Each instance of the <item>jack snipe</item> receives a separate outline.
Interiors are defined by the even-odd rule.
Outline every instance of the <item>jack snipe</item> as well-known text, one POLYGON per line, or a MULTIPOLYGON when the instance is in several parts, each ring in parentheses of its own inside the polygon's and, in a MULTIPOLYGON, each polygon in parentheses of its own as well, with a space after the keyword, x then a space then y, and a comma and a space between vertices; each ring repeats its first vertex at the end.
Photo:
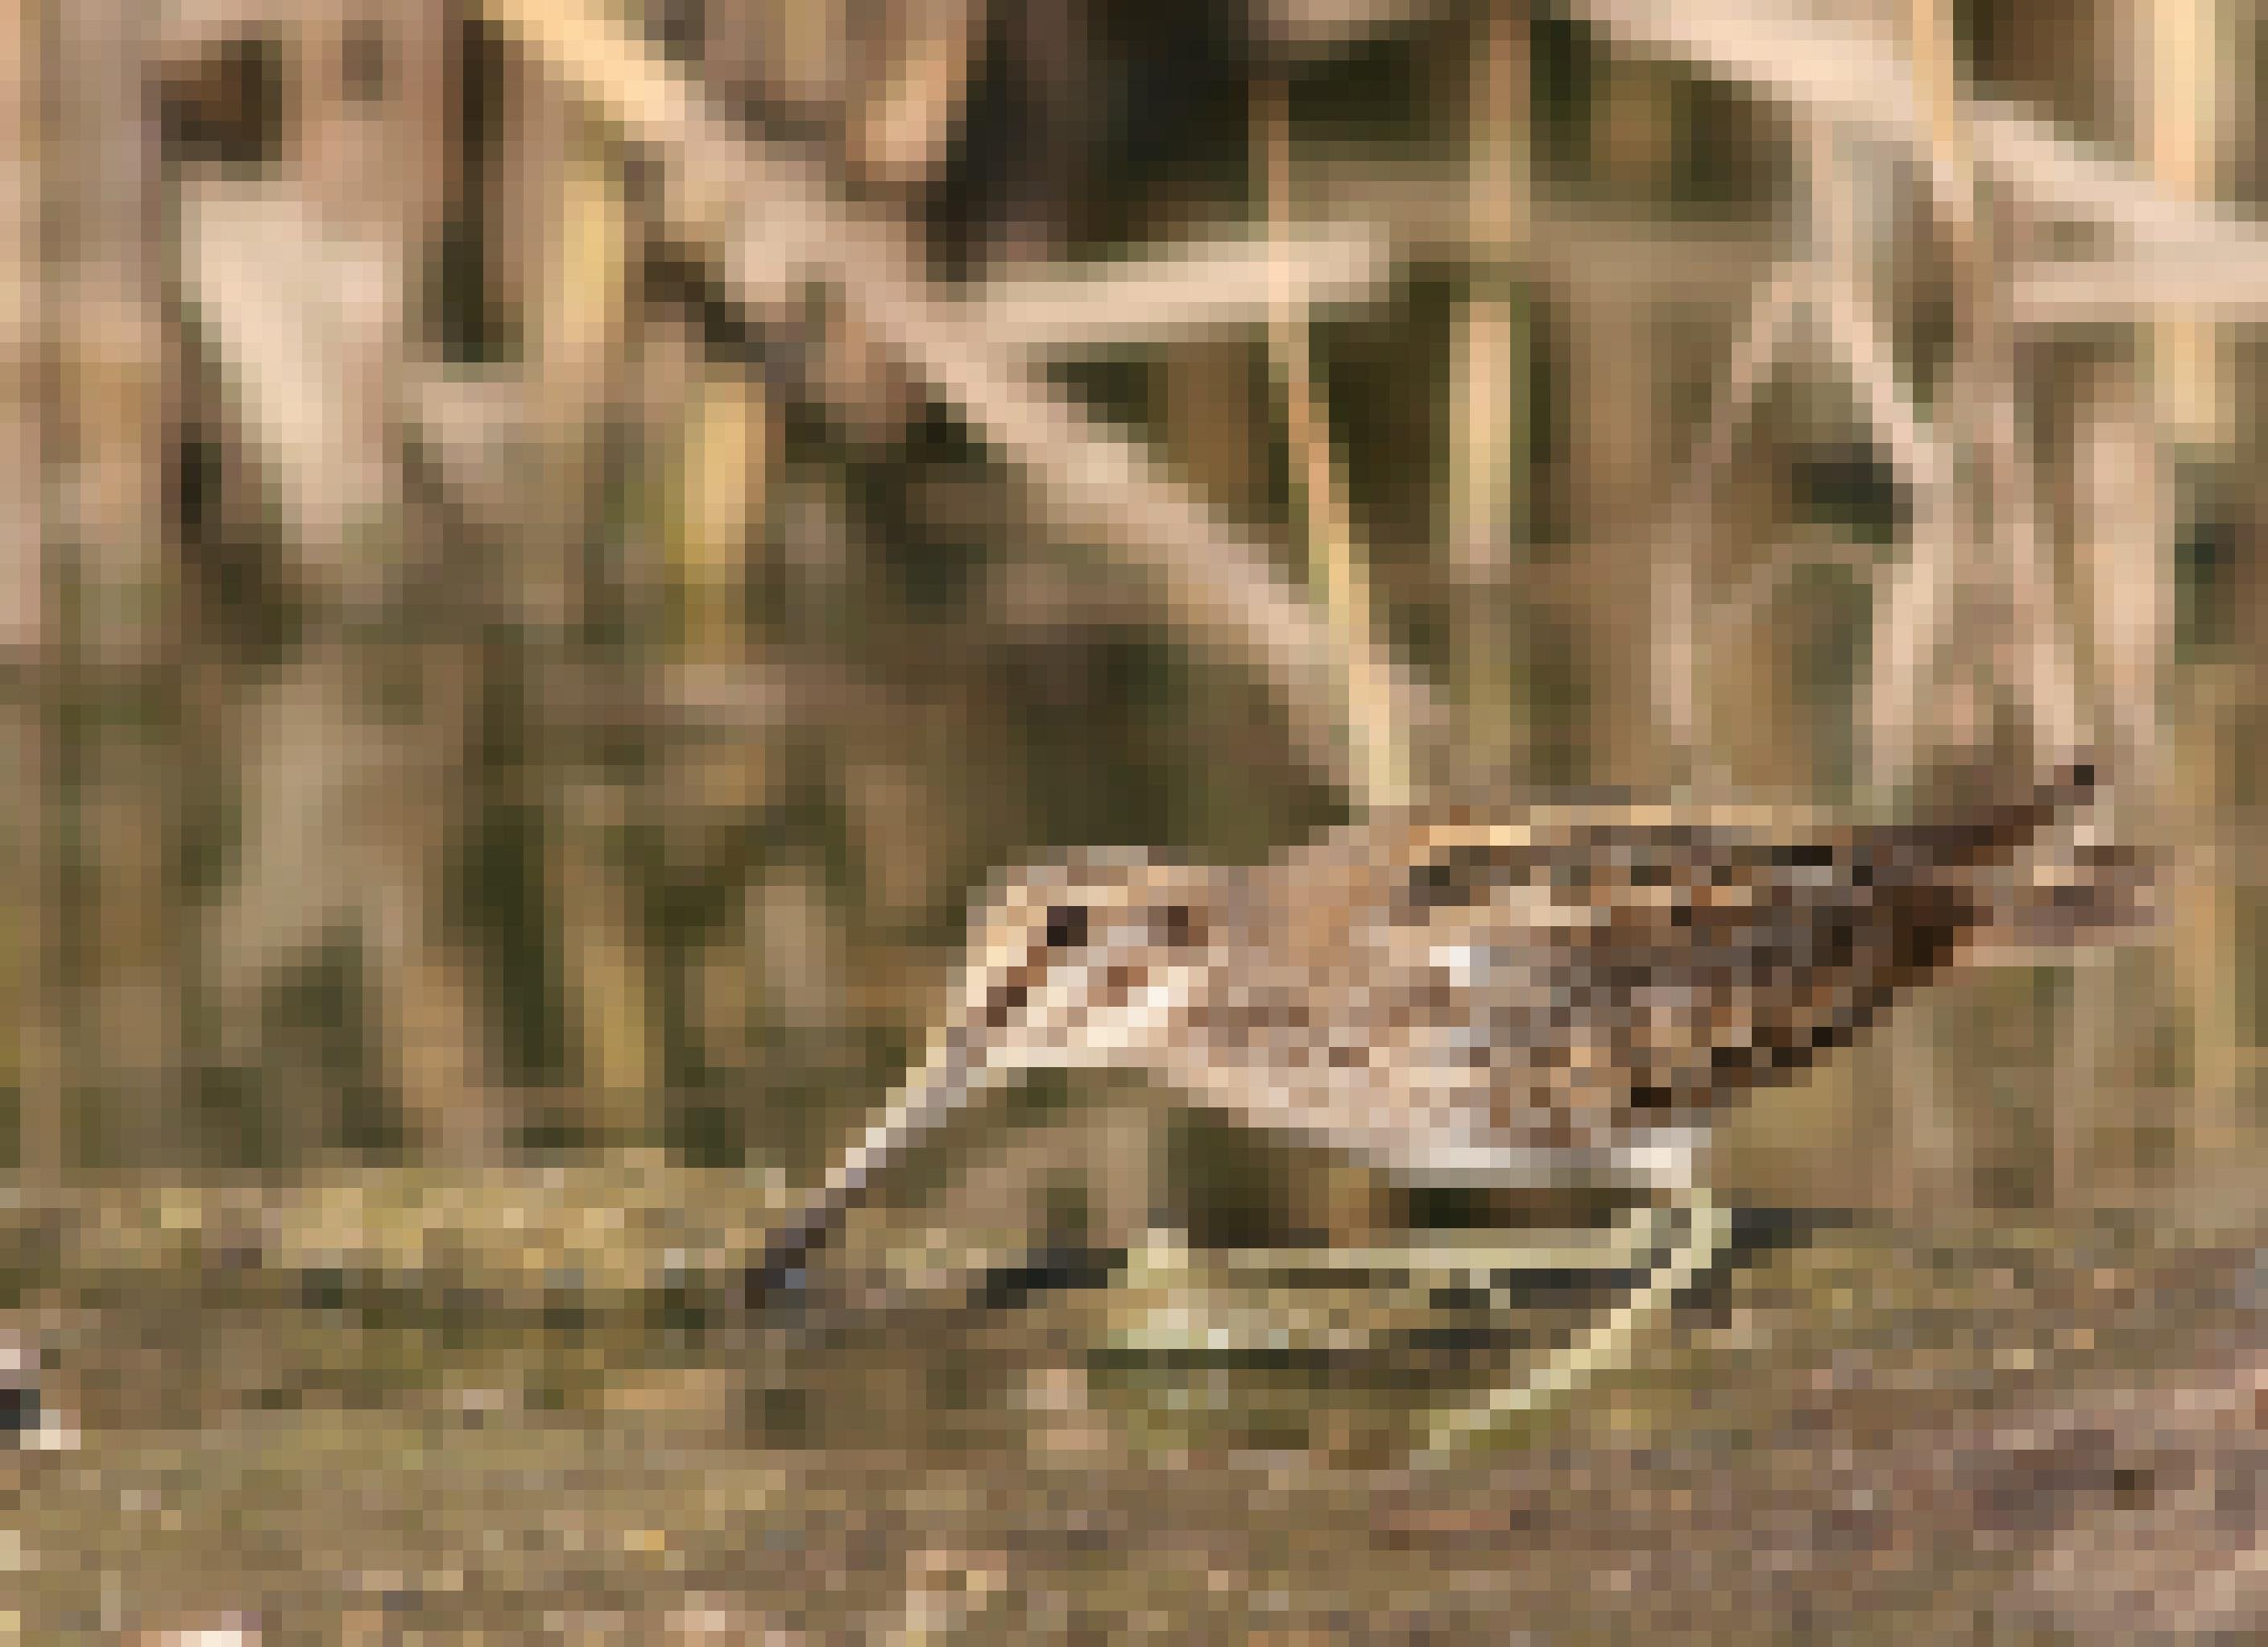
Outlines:
POLYGON ((1859 1033, 1899 996, 1983 938, 2072 940, 2134 920, 2147 890, 2132 857, 2104 849, 2068 860, 2056 886, 2015 869, 2047 824, 2088 797, 2095 776, 2086 764, 2066 767, 2020 799, 1893 823, 1825 825, 1769 811, 1627 806, 1543 809, 1518 815, 1451 806, 1345 827, 1272 864, 1247 868, 1163 864, 1134 851, 1088 851, 1008 879, 978 920, 946 1019, 924 1063, 792 1223, 774 1234, 748 1283, 753 1302, 789 1283, 894 1160, 971 1099, 1037 1067, 1129 1067, 1254 1125, 1303 1135, 1413 1181, 1525 1187, 1600 1178, 1686 1190, 1713 1116, 1758 1084, 1789 1077, 1859 1033))

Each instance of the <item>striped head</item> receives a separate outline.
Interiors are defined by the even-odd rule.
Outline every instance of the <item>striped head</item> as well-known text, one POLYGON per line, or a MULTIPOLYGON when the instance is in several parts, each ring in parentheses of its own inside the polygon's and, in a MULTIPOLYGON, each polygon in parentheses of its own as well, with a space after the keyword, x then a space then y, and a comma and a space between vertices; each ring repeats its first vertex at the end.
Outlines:
POLYGON ((1133 850, 1090 849, 1051 863, 1023 868, 999 884, 974 923, 935 1056, 960 1064, 978 1085, 1037 1069, 1116 1067, 1163 1069, 1187 1040, 1190 1010, 1206 989, 1219 955, 1221 928, 1229 916, 1226 871, 1159 862, 1133 850))
POLYGON ((1019 871, 1000 884, 975 922, 939 1034, 889 1108, 835 1165, 819 1193, 770 1239, 747 1282, 752 1304, 793 1288, 804 1265, 887 1169, 954 1114, 1022 1073, 1040 1069, 1119 1067, 1173 1073, 1188 1040, 1191 1018, 1213 974, 1229 904, 1230 871, 1158 864, 1137 852, 1094 850, 1019 871))

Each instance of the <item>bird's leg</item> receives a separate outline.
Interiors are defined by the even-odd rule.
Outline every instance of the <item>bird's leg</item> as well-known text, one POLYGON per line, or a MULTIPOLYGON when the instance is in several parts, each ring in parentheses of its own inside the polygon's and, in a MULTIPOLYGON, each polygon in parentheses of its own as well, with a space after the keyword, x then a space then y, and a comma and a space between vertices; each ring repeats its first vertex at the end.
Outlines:
MULTIPOLYGON (((1500 1230, 1421 1231, 1389 1243, 1374 1240, 1210 1251, 1197 1256, 1171 1232, 1152 1227, 1145 1242, 1130 1246, 1122 1283, 1137 1299, 1128 1325, 1111 1335, 1117 1353, 1187 1355, 1334 1351, 1362 1348, 1378 1338, 1439 1324, 1438 1295, 1447 1289, 1488 1297, 1515 1276, 1594 1276, 1604 1285, 1651 1284, 1658 1265, 1676 1261, 1677 1202, 1658 1195, 1640 1201, 1610 1229, 1556 1229, 1535 1235, 1500 1230)), ((1311 1198, 1308 1224, 1340 1232, 1377 1231, 1379 1174, 1370 1166, 1345 1161, 1311 1198)), ((1659 1192, 1683 1193, 1692 1181, 1692 1141, 1681 1139, 1631 1153, 1623 1163, 1624 1173, 1659 1192)))
MULTIPOLYGON (((1319 1315, 1331 1328, 1318 1335, 1307 1323, 1318 1312, 1256 1308, 1247 1302, 1253 1294, 1299 1285, 1353 1276, 1402 1301, 1376 1312, 1375 1328, 1425 1326, 1432 1317, 1432 1295, 1445 1286, 1486 1293, 1495 1278, 1521 1274, 1651 1274, 1668 1249, 1675 1211, 1644 1202, 1615 1227, 1595 1232, 1555 1232, 1550 1239, 1520 1240, 1502 1232, 1444 1231, 1388 1246, 1238 1249, 1195 1258, 1174 1232, 1152 1229, 1147 1245, 1131 1251, 1123 1283, 1130 1290, 1152 1292, 1160 1304, 1113 1338, 1121 1352, 1174 1354, 1344 1348, 1343 1307, 1326 1307, 1319 1315), (1228 1302, 1204 1307, 1206 1288, 1228 1302)), ((1346 1290, 1334 1287, 1323 1295, 1343 1306, 1346 1290)))
POLYGON ((1525 1413, 1539 1411, 1625 1364, 1638 1332, 1707 1272, 1731 1239, 1731 1215, 1701 1189, 1683 1190, 1668 1207, 1644 1202, 1616 1226, 1593 1238, 1513 1244, 1498 1234, 1456 1233, 1389 1247, 1231 1252, 1206 1261, 1215 1276, 1195 1276, 1186 1248, 1158 1233, 1128 1271, 1128 1284, 1160 1300, 1112 1338, 1115 1349, 1140 1355, 1243 1354, 1263 1349, 1328 1350, 1363 1347, 1373 1332, 1418 1327, 1432 1318, 1423 1295, 1447 1283, 1485 1286, 1491 1278, 1518 1271, 1638 1272, 1638 1289, 1517 1383, 1498 1386, 1479 1403, 1434 1414, 1416 1458, 1421 1463, 1446 1462, 1525 1413), (1395 1290, 1414 1303, 1379 1312, 1351 1343, 1343 1310, 1329 1303, 1305 1307, 1249 1304, 1250 1292, 1318 1273, 1391 1276, 1395 1290), (1207 1290, 1229 1301, 1205 1305, 1207 1290))
POLYGON ((1499 1386, 1481 1404, 1435 1415, 1419 1460, 1438 1462, 1451 1457, 1523 1413, 1537 1410, 1624 1364, 1640 1326, 1667 1308, 1714 1262, 1730 1239, 1731 1217, 1704 1191, 1696 1187, 1679 1198, 1686 1231, 1683 1243, 1660 1258, 1640 1288, 1601 1321, 1583 1331, 1520 1384, 1499 1386))

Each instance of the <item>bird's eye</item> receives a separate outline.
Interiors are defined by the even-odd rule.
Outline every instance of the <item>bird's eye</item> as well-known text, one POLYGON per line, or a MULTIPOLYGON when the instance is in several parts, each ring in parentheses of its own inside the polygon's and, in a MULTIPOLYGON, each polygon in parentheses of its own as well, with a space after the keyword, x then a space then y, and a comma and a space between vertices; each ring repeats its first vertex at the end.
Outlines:
POLYGON ((1061 905, 1049 908, 1046 917, 1045 939, 1050 948, 1064 950, 1083 946, 1087 939, 1089 926, 1088 910, 1079 905, 1061 905))
POLYGON ((1168 947, 1186 948, 1197 939, 1195 917, 1188 906, 1174 904, 1157 911, 1154 924, 1157 937, 1168 947))

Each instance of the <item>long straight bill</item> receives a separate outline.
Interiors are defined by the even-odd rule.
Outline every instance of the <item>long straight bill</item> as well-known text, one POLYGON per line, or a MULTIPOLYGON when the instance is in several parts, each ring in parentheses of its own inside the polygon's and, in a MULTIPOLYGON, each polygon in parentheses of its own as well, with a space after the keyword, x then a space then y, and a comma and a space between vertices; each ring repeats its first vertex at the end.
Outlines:
POLYGON ((983 1069, 971 1065, 964 1035, 949 1035, 921 1070, 907 1081, 889 1109, 833 1167, 823 1185, 794 1217, 769 1238, 761 1261, 747 1274, 745 1297, 749 1308, 759 1308, 784 1290, 799 1290, 808 1258, 826 1246, 848 1214, 862 1204, 878 1175, 962 1107, 984 1085, 983 1069))

